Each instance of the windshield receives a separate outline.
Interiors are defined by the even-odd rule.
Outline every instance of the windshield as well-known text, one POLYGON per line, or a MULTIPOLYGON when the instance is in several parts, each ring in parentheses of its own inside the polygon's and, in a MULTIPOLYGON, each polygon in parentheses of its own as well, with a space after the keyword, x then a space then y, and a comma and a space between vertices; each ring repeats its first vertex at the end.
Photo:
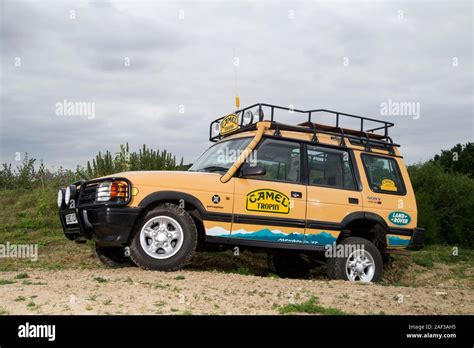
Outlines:
POLYGON ((230 168, 250 142, 251 138, 240 138, 238 139, 230 140, 219 143, 209 148, 197 161, 189 170, 192 171, 226 171, 230 168))

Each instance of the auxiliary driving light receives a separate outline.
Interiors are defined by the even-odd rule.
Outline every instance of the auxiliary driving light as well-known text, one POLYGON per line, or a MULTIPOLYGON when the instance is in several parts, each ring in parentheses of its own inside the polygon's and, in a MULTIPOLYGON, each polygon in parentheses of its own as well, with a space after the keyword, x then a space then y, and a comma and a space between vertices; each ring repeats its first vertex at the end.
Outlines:
POLYGON ((76 187, 75 185, 71 185, 67 187, 65 192, 65 196, 64 200, 66 205, 69 205, 70 201, 75 199, 76 197, 76 191, 77 193, 76 187))
POLYGON ((58 208, 61 208, 63 206, 64 202, 64 189, 60 188, 57 194, 57 202, 58 208))
POLYGON ((243 126, 246 126, 252 124, 253 122, 254 115, 253 115, 252 111, 248 110, 244 113, 242 123, 243 126))

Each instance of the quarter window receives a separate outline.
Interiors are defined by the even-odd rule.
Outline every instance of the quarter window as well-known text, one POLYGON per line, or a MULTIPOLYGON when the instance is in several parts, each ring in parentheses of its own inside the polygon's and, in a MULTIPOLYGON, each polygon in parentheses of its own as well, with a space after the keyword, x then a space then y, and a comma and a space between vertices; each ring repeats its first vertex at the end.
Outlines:
POLYGON ((307 157, 308 155, 309 185, 324 186, 354 190, 355 190, 355 184, 353 172, 348 152, 328 149, 324 149, 312 146, 308 146, 307 157))
POLYGON ((372 191, 376 192, 396 194, 405 194, 405 189, 398 166, 395 159, 386 157, 362 154, 362 159, 369 184, 372 191))

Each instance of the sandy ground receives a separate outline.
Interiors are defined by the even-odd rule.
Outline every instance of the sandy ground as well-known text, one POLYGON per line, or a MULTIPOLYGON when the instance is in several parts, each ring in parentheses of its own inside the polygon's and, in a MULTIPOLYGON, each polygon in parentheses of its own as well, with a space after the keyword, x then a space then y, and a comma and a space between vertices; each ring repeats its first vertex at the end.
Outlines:
POLYGON ((187 270, 171 273, 145 271, 137 268, 119 269, 73 270, 48 271, 31 269, 27 271, 28 279, 14 279, 18 272, 1 272, 0 276, 5 282, 0 287, 0 310, 5 314, 278 314, 279 307, 292 303, 301 303, 313 296, 318 296, 320 306, 333 307, 352 314, 474 314, 474 290, 469 288, 459 288, 447 286, 437 287, 408 287, 353 283, 343 281, 315 280, 294 280, 206 271, 193 271, 187 270), (5 280, 16 281, 9 285, 5 280))

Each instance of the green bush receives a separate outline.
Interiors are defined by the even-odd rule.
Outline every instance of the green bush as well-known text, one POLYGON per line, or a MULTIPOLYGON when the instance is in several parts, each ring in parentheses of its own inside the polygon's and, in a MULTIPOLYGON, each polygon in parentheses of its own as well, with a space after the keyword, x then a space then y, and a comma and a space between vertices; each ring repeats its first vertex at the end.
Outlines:
MULTIPOLYGON (((23 189, 40 188, 44 190, 50 187, 54 187, 56 191, 60 187, 64 187, 81 179, 90 179, 126 171, 149 170, 187 170, 189 165, 183 165, 183 159, 177 164, 175 155, 165 150, 161 151, 148 148, 144 145, 137 151, 130 153, 128 143, 124 145, 120 145, 120 150, 113 155, 109 150, 104 153, 99 152, 92 161, 88 161, 85 167, 77 166, 75 171, 65 169, 61 167, 53 173, 47 169, 41 160, 36 170, 35 164, 37 160, 29 157, 27 153, 24 156, 22 161, 13 170, 11 164, 4 163, 0 169, 0 189, 23 189)), ((40 202, 43 211, 48 209, 48 202, 40 202)))
POLYGON ((474 246, 474 214, 474 180, 467 175, 445 170, 438 162, 430 161, 423 164, 413 165, 408 168, 413 187, 417 198, 418 214, 418 225, 426 229, 427 237, 426 244, 441 243, 469 247, 474 246))

